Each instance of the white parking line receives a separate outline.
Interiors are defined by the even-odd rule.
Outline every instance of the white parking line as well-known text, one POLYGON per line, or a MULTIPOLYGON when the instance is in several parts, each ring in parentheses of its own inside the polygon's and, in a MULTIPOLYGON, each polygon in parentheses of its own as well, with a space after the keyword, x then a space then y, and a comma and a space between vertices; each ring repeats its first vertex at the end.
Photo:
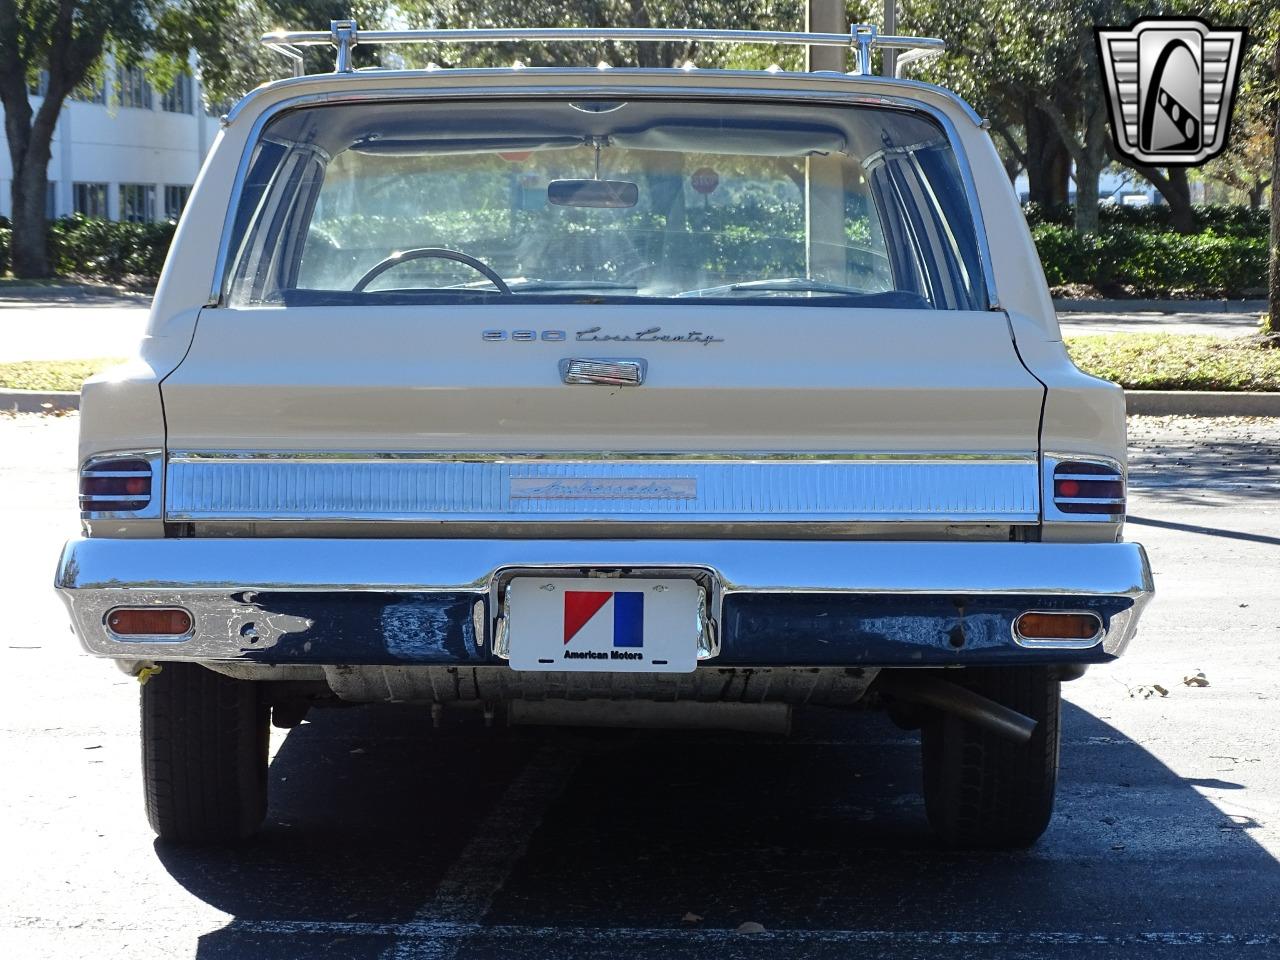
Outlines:
POLYGON ((446 960, 453 957, 465 941, 465 931, 478 931, 484 918, 553 802, 562 794, 583 756, 571 743, 555 742, 540 746, 478 826, 465 847, 439 883, 433 896, 416 911, 413 923, 402 925, 407 932, 421 925, 451 930, 449 937, 417 937, 397 942, 382 955, 387 960, 446 960))

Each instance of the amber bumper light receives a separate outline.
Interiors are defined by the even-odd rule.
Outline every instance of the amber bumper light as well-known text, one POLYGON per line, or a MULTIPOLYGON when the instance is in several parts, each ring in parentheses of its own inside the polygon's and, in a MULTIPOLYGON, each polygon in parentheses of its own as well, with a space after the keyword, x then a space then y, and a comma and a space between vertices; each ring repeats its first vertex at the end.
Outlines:
POLYGON ((192 620, 190 613, 180 608, 116 608, 109 612, 106 618, 106 625, 111 632, 122 637, 157 636, 181 636, 191 632, 192 620))
POLYGON ((1027 612, 1020 615, 1015 622, 1015 631, 1020 638, 1028 640, 1089 640, 1099 635, 1102 629, 1102 623, 1099 615, 1088 612, 1027 612))

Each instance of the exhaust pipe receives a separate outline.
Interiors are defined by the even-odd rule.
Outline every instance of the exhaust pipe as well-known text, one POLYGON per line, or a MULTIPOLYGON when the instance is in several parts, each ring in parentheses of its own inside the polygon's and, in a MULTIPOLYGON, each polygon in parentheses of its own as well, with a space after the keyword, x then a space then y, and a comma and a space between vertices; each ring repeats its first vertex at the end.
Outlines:
POLYGON ((1029 742, 1037 725, 1037 721, 961 685, 932 676, 920 676, 909 678, 900 674, 881 673, 875 688, 899 699, 935 708, 963 719, 996 735, 1020 744, 1029 742))

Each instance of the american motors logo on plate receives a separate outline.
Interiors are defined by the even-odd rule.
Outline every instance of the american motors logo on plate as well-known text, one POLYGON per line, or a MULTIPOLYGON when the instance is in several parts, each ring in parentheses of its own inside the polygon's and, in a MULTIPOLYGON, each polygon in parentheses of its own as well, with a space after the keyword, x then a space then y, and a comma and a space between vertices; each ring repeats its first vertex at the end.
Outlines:
POLYGON ((506 603, 509 665, 516 670, 623 672, 690 672, 696 667, 703 612, 701 587, 691 579, 555 577, 524 577, 513 578, 507 590, 506 603))
POLYGON ((570 590, 564 592, 564 659, 595 659, 640 660, 644 655, 638 650, 643 647, 644 603, 645 595, 638 591, 600 591, 570 590), (571 640, 597 619, 602 633, 606 628, 611 634, 611 648, 607 650, 568 650, 571 640))

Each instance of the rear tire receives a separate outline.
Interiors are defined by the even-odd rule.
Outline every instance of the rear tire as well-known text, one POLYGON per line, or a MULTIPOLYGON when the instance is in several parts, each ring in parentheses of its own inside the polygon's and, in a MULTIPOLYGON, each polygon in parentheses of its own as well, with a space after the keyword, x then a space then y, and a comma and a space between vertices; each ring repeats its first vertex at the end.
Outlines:
POLYGON ((954 681, 1038 721, 1029 743, 1017 744, 949 714, 935 713, 922 727, 924 792, 927 814, 932 827, 947 845, 960 848, 1008 849, 1029 847, 1042 835, 1052 817, 1055 796, 1060 741, 1060 683, 1048 668, 966 668, 954 681))
POLYGON ((191 663, 166 663, 141 688, 142 763, 147 818, 161 840, 190 844, 223 843, 246 838, 258 828, 266 814, 269 729, 269 708, 255 682, 233 679, 191 663))

